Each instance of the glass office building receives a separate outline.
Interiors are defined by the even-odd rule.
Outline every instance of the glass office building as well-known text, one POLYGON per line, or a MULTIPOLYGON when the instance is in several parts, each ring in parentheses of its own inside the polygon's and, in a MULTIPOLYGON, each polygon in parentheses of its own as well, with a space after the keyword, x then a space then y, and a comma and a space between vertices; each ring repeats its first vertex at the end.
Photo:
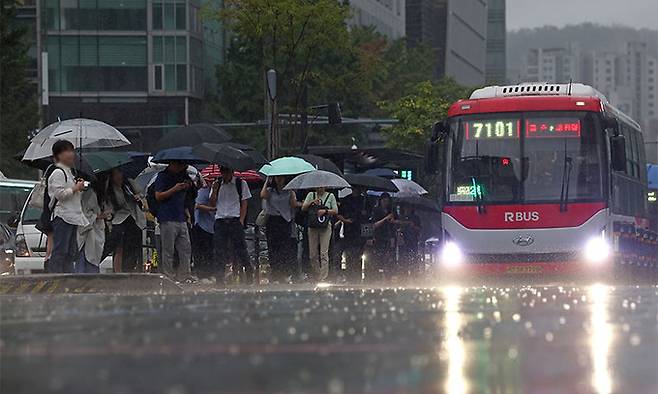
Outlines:
POLYGON ((49 120, 78 116, 94 117, 118 126, 135 126, 190 123, 198 121, 202 97, 216 86, 215 67, 222 59, 224 35, 221 25, 215 22, 201 22, 201 7, 207 3, 199 0, 41 0, 41 52, 47 52, 47 71, 49 103, 46 115, 49 120))

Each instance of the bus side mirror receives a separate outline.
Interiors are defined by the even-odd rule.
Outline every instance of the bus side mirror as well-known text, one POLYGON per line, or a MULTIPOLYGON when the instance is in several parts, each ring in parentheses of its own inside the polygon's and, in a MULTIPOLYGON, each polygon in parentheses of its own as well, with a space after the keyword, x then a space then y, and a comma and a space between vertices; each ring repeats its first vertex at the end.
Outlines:
POLYGON ((439 169, 439 143, 431 140, 426 143, 425 162, 425 169, 426 173, 431 174, 436 174, 439 169))
POLYGON ((614 171, 622 172, 626 172, 626 156, 625 137, 622 135, 615 135, 610 137, 611 159, 611 166, 614 171))
POLYGON ((425 160, 425 169, 428 174, 435 174, 439 172, 440 156, 439 147, 440 143, 448 132, 447 121, 442 121, 434 124, 432 130, 430 138, 426 145, 425 160))

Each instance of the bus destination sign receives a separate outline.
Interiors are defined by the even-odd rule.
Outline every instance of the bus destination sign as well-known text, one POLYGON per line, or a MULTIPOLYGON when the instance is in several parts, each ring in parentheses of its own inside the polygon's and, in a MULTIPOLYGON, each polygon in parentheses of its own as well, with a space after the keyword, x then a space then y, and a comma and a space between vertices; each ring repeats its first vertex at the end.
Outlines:
POLYGON ((526 119, 526 138, 579 138, 581 131, 581 123, 579 119, 575 118, 542 118, 532 119, 526 119))

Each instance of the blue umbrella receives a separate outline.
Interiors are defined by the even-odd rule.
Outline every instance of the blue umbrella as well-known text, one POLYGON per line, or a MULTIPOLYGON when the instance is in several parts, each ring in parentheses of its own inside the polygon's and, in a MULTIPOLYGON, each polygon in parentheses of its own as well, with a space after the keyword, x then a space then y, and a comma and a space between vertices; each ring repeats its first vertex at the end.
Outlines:
POLYGON ((174 148, 166 149, 162 150, 156 153, 152 161, 155 163, 161 163, 165 164, 169 163, 173 161, 177 161, 182 162, 188 164, 197 164, 208 163, 208 161, 201 158, 196 155, 192 152, 192 147, 185 146, 183 147, 174 148))

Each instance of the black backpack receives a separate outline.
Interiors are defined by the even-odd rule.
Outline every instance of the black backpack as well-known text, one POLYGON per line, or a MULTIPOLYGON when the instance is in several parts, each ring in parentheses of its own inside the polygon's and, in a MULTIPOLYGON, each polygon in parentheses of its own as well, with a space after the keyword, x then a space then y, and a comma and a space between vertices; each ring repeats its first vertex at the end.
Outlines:
POLYGON ((52 212, 58 200, 52 201, 49 195, 48 184, 49 177, 58 169, 62 171, 65 178, 65 182, 68 182, 66 171, 59 167, 53 164, 51 164, 46 170, 44 176, 45 181, 44 190, 42 210, 40 217, 35 226, 35 228, 45 234, 49 234, 53 231, 52 222, 52 212))
MULTIPOLYGON (((332 196, 328 193, 321 205, 311 205, 308 209, 308 221, 307 226, 310 228, 327 228, 330 222, 330 218, 328 215, 318 216, 318 210, 323 209, 328 209, 326 204, 330 196, 332 196)), ((317 193, 316 195, 314 191, 314 195, 317 199, 317 193)))

